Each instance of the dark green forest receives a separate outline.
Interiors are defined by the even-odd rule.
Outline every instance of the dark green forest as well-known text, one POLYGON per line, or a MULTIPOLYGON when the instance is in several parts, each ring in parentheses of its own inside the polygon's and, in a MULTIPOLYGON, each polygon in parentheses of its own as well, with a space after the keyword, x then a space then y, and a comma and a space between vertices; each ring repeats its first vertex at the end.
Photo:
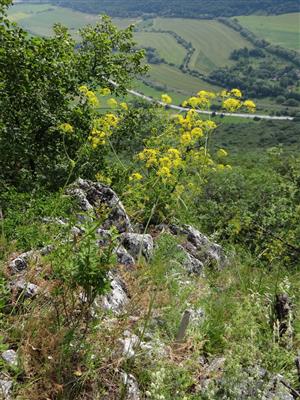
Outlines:
MULTIPOLYGON (((112 16, 136 16, 146 14, 158 15, 171 17, 206 18, 210 18, 222 16, 226 17, 238 15, 246 15, 256 13, 277 14, 295 12, 299 11, 300 7, 299 2, 294 0, 282 1, 284 0, 255 0, 251 1, 239 0, 188 0, 184 2, 177 0, 161 1, 163 0, 150 0, 146 1, 134 0, 93 0, 89 1, 85 0, 51 0, 51 3, 61 6, 70 7, 77 10, 90 13, 97 13, 104 12, 112 16)), ((41 2, 50 2, 45 0, 41 2)))

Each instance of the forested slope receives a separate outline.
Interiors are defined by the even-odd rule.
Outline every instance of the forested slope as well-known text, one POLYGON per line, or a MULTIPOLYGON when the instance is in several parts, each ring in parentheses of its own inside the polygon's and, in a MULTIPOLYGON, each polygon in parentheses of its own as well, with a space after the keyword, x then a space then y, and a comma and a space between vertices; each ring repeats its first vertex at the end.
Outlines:
MULTIPOLYGON (((82 11, 94 13, 103 12, 113 16, 135 16, 145 14, 154 14, 164 16, 171 16, 197 18, 202 17, 209 18, 223 16, 246 15, 256 13, 278 14, 283 13, 296 12, 300 10, 299 2, 294 0, 282 1, 284 0, 255 0, 251 1, 235 0, 188 0, 184 2, 180 0, 170 0, 167 2, 160 0, 150 0, 146 1, 132 0, 50 0, 54 4, 69 7, 82 11)), ((49 2, 45 0, 42 2, 49 2)))

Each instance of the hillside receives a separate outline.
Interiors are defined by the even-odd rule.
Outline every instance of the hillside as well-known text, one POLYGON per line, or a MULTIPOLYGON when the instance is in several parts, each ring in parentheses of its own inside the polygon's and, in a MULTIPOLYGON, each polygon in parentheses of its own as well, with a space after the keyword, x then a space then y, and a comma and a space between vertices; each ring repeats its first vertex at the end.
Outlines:
MULTIPOLYGON (((250 31, 240 32, 243 27, 234 22, 234 27, 226 26, 225 22, 231 24, 231 19, 212 20, 176 18, 162 18, 158 17, 144 20, 139 18, 114 18, 113 21, 120 29, 135 23, 134 37, 139 48, 146 48, 147 60, 151 66, 148 74, 142 78, 143 82, 139 81, 135 85, 142 93, 159 98, 162 93, 168 91, 178 105, 187 97, 194 93, 194 87, 202 87, 209 90, 216 90, 236 86, 241 87, 247 94, 259 99, 257 105, 260 113, 271 113, 296 115, 299 110, 299 92, 297 72, 287 57, 281 58, 282 50, 277 54, 265 52, 255 44, 262 42, 262 38, 254 37, 250 31), (252 73, 247 73, 250 68, 252 73)), ((12 20, 16 21, 25 29, 35 35, 51 35, 52 27, 55 22, 60 22, 67 26, 74 37, 78 40, 79 36, 78 30, 87 23, 94 24, 99 18, 94 14, 90 14, 48 4, 22 4, 15 5, 9 9, 9 15, 12 20)), ((297 30, 296 18, 297 14, 290 14, 290 24, 283 23, 281 27, 282 37, 288 37, 290 30, 297 30)), ((273 17, 269 16, 270 20, 276 24, 276 19, 284 16, 273 17)))
POLYGON ((52 3, 61 6, 73 8, 80 11, 92 13, 106 13, 111 16, 128 17, 132 17, 148 14, 169 17, 202 18, 212 18, 221 16, 226 17, 238 15, 246 15, 256 13, 275 14, 279 14, 299 11, 299 2, 294 0, 255 0, 246 2, 242 0, 187 0, 183 2, 179 0, 170 0, 167 2, 160 0, 148 0, 148 1, 134 0, 53 0, 52 3))
MULTIPOLYGON (((243 28, 234 19, 206 20, 161 18, 139 19, 135 27, 119 29, 111 18, 104 16, 79 30, 83 22, 94 21, 96 16, 49 4, 20 4, 7 13, 11 0, 0 1, 0 400, 295 400, 300 398, 300 117, 296 115, 298 101, 289 97, 295 65, 294 53, 267 45, 243 28), (247 85, 247 91, 258 89, 242 76, 266 80, 266 74, 283 72, 273 84, 288 87, 276 100, 276 106, 294 108, 295 119, 257 115, 269 104, 259 104, 236 86, 223 89, 206 81, 218 72, 216 79, 239 80, 247 85), (161 100, 157 102, 131 91, 135 86, 161 100), (51 32, 49 23, 68 18, 70 29, 57 23, 51 32), (34 31, 11 22, 12 14, 22 25, 29 21, 34 31), (211 51, 204 40, 205 30, 211 35, 211 51), (282 51, 286 51, 292 60, 284 60, 282 51), (169 94, 167 85, 173 88, 176 98, 169 94), (153 61, 150 69, 146 57, 153 61), (180 34, 174 32, 177 23, 180 34), (146 53, 141 49, 147 43, 146 53)), ((116 23, 127 25, 131 18, 115 18, 116 23)))
POLYGON ((300 51, 300 13, 294 13, 292 14, 285 14, 277 16, 242 16, 238 17, 238 21, 244 26, 254 33, 259 37, 263 38, 273 44, 288 48, 293 50, 300 51))

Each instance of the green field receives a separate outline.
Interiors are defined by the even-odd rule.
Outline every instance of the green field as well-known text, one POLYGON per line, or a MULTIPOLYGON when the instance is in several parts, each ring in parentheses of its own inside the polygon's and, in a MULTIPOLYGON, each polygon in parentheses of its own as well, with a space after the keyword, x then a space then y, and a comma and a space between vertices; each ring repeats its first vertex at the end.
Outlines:
POLYGON ((290 13, 292 14, 287 14, 272 16, 241 16, 237 17, 240 24, 244 26, 258 36, 263 38, 274 44, 300 51, 300 13, 290 13))
POLYGON ((155 48, 160 56, 168 62, 173 63, 177 65, 181 64, 184 58, 186 53, 186 49, 182 46, 169 34, 158 33, 152 32, 135 32, 135 39, 140 47, 150 47, 155 48))
POLYGON ((188 42, 191 42, 193 46, 196 50, 191 60, 189 67, 192 69, 196 69, 203 73, 207 73, 219 67, 233 64, 229 59, 230 54, 234 49, 238 49, 247 46, 249 49, 252 45, 236 32, 222 24, 213 20, 199 20, 171 18, 156 18, 154 21, 154 28, 158 29, 174 31, 188 42))
MULTIPOLYGON (((182 63, 186 53, 186 49, 176 41, 172 35, 165 33, 150 32, 151 28, 171 31, 175 32, 187 41, 191 43, 196 50, 192 57, 189 67, 205 74, 216 68, 233 64, 229 59, 231 51, 245 46, 252 47, 250 43, 243 38, 235 31, 216 21, 210 20, 201 20, 161 18, 144 21, 125 18, 117 18, 112 21, 120 28, 124 28, 133 23, 138 24, 138 31, 133 34, 139 47, 153 47, 163 59, 178 66, 182 63)), ((69 27, 75 38, 78 38, 78 30, 87 24, 95 24, 99 18, 95 15, 87 14, 48 4, 27 4, 19 3, 10 8, 9 13, 10 18, 18 23, 25 29, 35 35, 49 36, 52 32, 53 23, 59 22, 69 27)), ((198 78, 184 73, 177 68, 166 64, 150 65, 150 72, 143 78, 147 85, 140 81, 135 85, 140 92, 158 99, 162 93, 169 93, 172 97, 175 104, 179 104, 185 99, 201 89, 220 91, 219 87, 213 86, 198 78)), ((278 28, 276 33, 286 39, 289 37, 288 32, 293 36, 294 44, 297 37, 297 22, 300 14, 290 14, 288 15, 261 17, 239 17, 240 23, 251 23, 258 26, 264 25, 266 32, 268 27, 277 27, 281 26, 283 32, 287 32, 285 37, 278 28), (258 21, 268 21, 269 25, 258 21)), ((270 101, 266 99, 257 102, 259 112, 266 113, 279 111, 285 108, 270 101)))
MULTIPOLYGON (((59 7, 48 4, 26 4, 18 3, 9 9, 9 17, 13 20, 19 23, 19 25, 34 35, 49 36, 52 34, 52 26, 56 23, 60 23, 66 25, 73 32, 75 37, 77 37, 76 33, 79 29, 88 24, 95 24, 100 18, 96 15, 88 14, 79 12, 66 8, 59 7)), ((135 22, 136 20, 124 18, 125 19, 115 18, 114 23, 120 28, 124 28, 135 22)))
POLYGON ((152 65, 148 74, 148 79, 152 82, 157 85, 164 85, 169 92, 173 92, 184 95, 186 97, 202 89, 209 90, 219 90, 220 88, 212 85, 188 74, 184 74, 178 69, 165 64, 159 65, 152 65))

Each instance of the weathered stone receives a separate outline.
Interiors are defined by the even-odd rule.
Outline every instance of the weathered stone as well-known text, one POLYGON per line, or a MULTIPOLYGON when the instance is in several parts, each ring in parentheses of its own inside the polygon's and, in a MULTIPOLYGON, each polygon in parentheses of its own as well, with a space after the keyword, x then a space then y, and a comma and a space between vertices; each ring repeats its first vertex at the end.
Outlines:
POLYGON ((74 197, 78 201, 79 205, 83 211, 89 211, 93 210, 97 216, 97 207, 106 207, 108 211, 108 218, 103 222, 102 228, 106 230, 113 226, 121 233, 124 232, 132 232, 132 227, 128 215, 127 215, 123 205, 116 194, 109 186, 96 182, 80 179, 79 179, 68 189, 67 193, 74 197))
POLYGON ((31 250, 27 252, 23 253, 9 263, 9 268, 12 273, 19 273, 23 271, 27 268, 30 261, 36 261, 41 254, 43 256, 48 254, 52 251, 54 247, 50 245, 42 248, 38 250, 31 250))
POLYGON ((178 247, 184 253, 186 258, 183 263, 183 265, 189 273, 193 273, 198 275, 202 275, 204 267, 202 262, 195 257, 186 250, 183 246, 179 245, 178 247))
POLYGON ((122 377, 123 383, 126 388, 126 400, 140 400, 140 392, 138 384, 136 379, 132 374, 128 374, 124 372, 123 371, 121 375, 122 377))
POLYGON ((264 394, 264 399, 267 400, 293 400, 294 398, 289 388, 288 388, 282 383, 284 380, 282 375, 278 374, 272 378, 267 386, 267 387, 264 394))
POLYGON ((10 287, 13 292, 17 292, 17 295, 26 298, 32 298, 36 296, 37 295, 40 288, 36 285, 32 283, 28 282, 24 279, 20 278, 10 283, 10 287))
POLYGON ((121 245, 120 245, 114 250, 117 256, 118 263, 127 266, 132 266, 135 264, 135 260, 134 259, 125 248, 121 245))
POLYGON ((18 359, 17 354, 14 350, 10 349, 3 352, 2 351, 1 357, 9 366, 14 367, 18 365, 18 359))
POLYGON ((193 325, 198 326, 204 322, 205 314, 204 310, 201 308, 197 308, 199 309, 190 309, 191 316, 190 317, 190 321, 191 325, 193 325))
POLYGON ((191 226, 187 225, 184 225, 181 227, 175 225, 171 225, 170 228, 171 233, 175 235, 186 235, 186 243, 183 244, 183 247, 194 257, 203 263, 204 266, 214 265, 220 268, 224 268, 228 263, 228 261, 221 246, 217 244, 210 241, 207 237, 191 226))
POLYGON ((27 252, 22 254, 13 260, 9 263, 9 267, 12 273, 17 273, 21 272, 27 268, 29 261, 32 258, 36 255, 36 252, 34 251, 29 251, 27 252))
POLYGON ((140 341, 137 335, 134 334, 127 330, 123 333, 124 338, 120 339, 120 343, 122 343, 122 355, 126 358, 131 358, 135 356, 135 348, 139 345, 140 341))
MULTIPOLYGON (((125 285, 119 277, 114 276, 109 272, 109 277, 110 281, 111 291, 106 295, 101 297, 101 304, 104 309, 109 310, 117 314, 121 313, 129 300, 126 291, 125 285)), ((94 305, 99 306, 97 299, 94 305)))
POLYGON ((0 381, 0 400, 11 400, 11 396, 10 396, 12 389, 13 385, 13 381, 6 378, 2 378, 1 376, 0 381))
POLYGON ((96 232, 99 237, 98 244, 100 246, 105 246, 109 245, 110 242, 112 238, 111 232, 108 230, 104 230, 106 229, 99 228, 96 232))
POLYGON ((148 261, 152 255, 154 246, 152 236, 148 234, 126 233, 124 233, 121 238, 121 242, 127 251, 136 259, 141 255, 145 257, 148 261))

